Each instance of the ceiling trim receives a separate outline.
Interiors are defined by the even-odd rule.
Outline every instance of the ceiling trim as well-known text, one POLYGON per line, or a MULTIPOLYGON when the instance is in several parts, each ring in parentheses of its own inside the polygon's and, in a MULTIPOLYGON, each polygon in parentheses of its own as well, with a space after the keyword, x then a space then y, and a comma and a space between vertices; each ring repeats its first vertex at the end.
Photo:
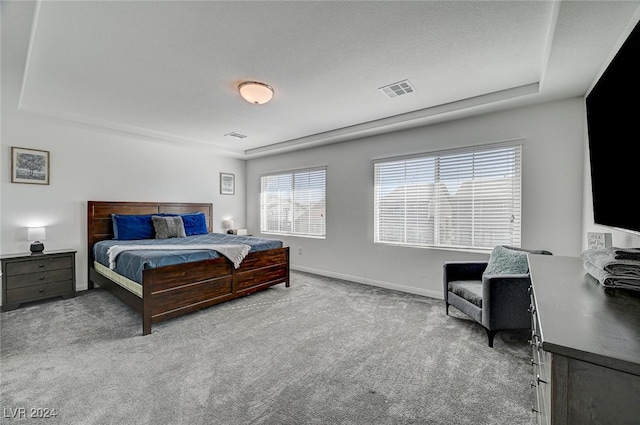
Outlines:
POLYGON ((43 116, 49 118, 73 123, 77 125, 85 126, 98 129, 139 136, 164 142, 169 142, 180 145, 188 145, 201 148, 209 149, 215 152, 238 158, 244 158, 243 151, 237 149, 235 150, 205 141, 178 136, 173 134, 156 131, 138 127, 101 120, 78 116, 70 114, 30 108, 19 106, 19 110, 25 112, 43 116))
POLYGON ((256 157, 262 155, 268 155, 325 144, 341 142, 358 138, 426 125, 438 119, 443 120, 448 118, 455 113, 466 112, 490 105, 527 96, 538 94, 540 89, 540 83, 536 82, 531 84, 519 86, 418 110, 385 118, 299 138, 285 141, 261 147, 245 150, 246 158, 256 157))
POLYGON ((554 0, 553 3, 551 15, 544 52, 541 65, 542 70, 540 80, 541 89, 545 82, 547 72, 549 63, 551 56, 554 38, 557 26, 560 9, 561 0, 554 0))
POLYGON ((30 66, 33 48, 39 15, 40 11, 41 2, 42 1, 38 0, 35 5, 34 12, 26 55, 25 63, 23 72, 19 97, 18 102, 18 109, 20 109, 23 103, 24 92, 26 85, 26 81, 28 73, 28 70, 30 66))

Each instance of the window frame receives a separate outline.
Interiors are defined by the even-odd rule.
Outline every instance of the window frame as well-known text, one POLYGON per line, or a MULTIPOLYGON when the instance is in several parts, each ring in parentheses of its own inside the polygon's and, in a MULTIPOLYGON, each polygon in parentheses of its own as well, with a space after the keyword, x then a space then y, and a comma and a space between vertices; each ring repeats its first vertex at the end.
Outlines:
MULTIPOLYGON (((373 159, 373 209, 374 221, 373 236, 374 244, 424 248, 481 251, 486 251, 501 243, 520 247, 522 232, 522 169, 523 141, 519 139, 503 142, 486 144, 393 157, 373 159), (492 226, 476 227, 478 221, 492 216, 486 213, 477 213, 473 210, 479 205, 478 201, 486 201, 489 191, 478 192, 486 197, 478 197, 473 190, 470 198, 451 194, 449 189, 443 190, 452 180, 441 180, 442 162, 457 156, 459 162, 465 162, 460 159, 470 155, 472 158, 470 170, 486 170, 475 163, 483 156, 513 149, 512 175, 503 178, 505 187, 511 184, 511 197, 505 211, 509 212, 510 225, 497 228, 491 236, 483 235, 484 239, 499 239, 494 235, 502 229, 506 229, 504 240, 499 240, 489 243, 476 243, 476 232, 480 229, 490 232, 492 226), (406 170, 410 161, 433 161, 432 181, 426 180, 423 185, 432 184, 432 195, 424 195, 425 190, 414 187, 415 196, 413 206, 408 208, 409 200, 409 181, 406 170), (395 217, 393 212, 387 214, 388 219, 380 208, 385 197, 391 197, 389 181, 380 181, 385 178, 382 166, 393 167, 393 163, 405 168, 405 180, 394 180, 398 188, 402 187, 402 192, 398 197, 399 201, 394 203, 393 199, 387 202, 386 209, 398 208, 399 214, 395 217), (444 216, 442 212, 444 202, 438 200, 442 193, 447 193, 450 199, 457 196, 462 199, 471 199, 471 206, 461 201, 450 202, 450 208, 457 208, 449 219, 455 234, 462 234, 465 225, 469 227, 471 235, 463 237, 457 236, 457 240, 444 240, 442 235, 447 227, 440 222, 444 216), (416 228, 423 226, 432 237, 427 243, 417 235, 421 232, 417 229, 414 234, 409 234, 407 223, 411 221, 407 216, 413 212, 413 224, 420 220, 425 221, 424 215, 430 216, 433 223, 428 225, 415 224, 416 228), (472 211, 469 219, 456 221, 455 217, 465 206, 472 211), (404 229, 401 223, 393 229, 394 220, 404 221, 404 229), (472 243, 459 243, 464 239, 470 239, 472 243), (419 203, 428 199, 432 204, 419 203), (401 240, 392 240, 394 236, 401 240), (388 185, 381 189, 382 184, 388 185)), ((488 179, 475 178, 458 181, 459 188, 464 182, 473 188, 488 184, 488 179)), ((503 223, 508 213, 501 213, 503 223)), ((501 167, 490 167, 493 172, 501 167)), ((497 204, 491 204, 495 210, 497 204)))
MULTIPOLYGON (((301 237, 315 239, 326 239, 326 210, 327 166, 323 165, 261 174, 260 179, 260 233, 281 236, 301 237), (291 214, 290 224, 291 230, 275 230, 267 225, 266 197, 267 193, 265 190, 265 179, 272 177, 287 177, 291 177, 290 205, 291 203, 291 212, 286 212, 287 216, 291 214), (295 203, 296 195, 295 184, 296 176, 301 177, 305 174, 315 173, 320 171, 323 173, 322 181, 320 185, 317 189, 322 189, 322 195, 319 199, 309 194, 309 202, 320 199, 322 204, 320 208, 310 208, 310 205, 306 210, 295 209, 295 203), (307 232, 296 230, 296 212, 303 214, 306 212, 310 215, 307 225, 309 230, 307 232), (322 220, 320 225, 310 216, 314 213, 319 213, 322 220), (319 226, 322 231, 318 233, 310 231, 313 226, 319 226)), ((276 221, 280 228, 282 225, 282 212, 278 211, 276 221)), ((284 203, 278 200, 279 206, 284 203)), ((309 189, 309 185, 305 188, 309 189)))

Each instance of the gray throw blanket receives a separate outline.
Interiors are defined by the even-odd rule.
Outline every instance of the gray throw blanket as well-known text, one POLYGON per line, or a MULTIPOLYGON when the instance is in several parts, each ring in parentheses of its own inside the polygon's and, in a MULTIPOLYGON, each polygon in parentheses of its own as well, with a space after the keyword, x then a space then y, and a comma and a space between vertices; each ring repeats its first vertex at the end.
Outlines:
POLYGON ((580 256, 584 261, 584 267, 586 271, 603 285, 607 287, 625 288, 629 289, 640 290, 640 259, 620 259, 616 258, 620 252, 633 254, 635 252, 613 247, 604 249, 592 250, 588 250, 581 252, 580 256))
POLYGON ((115 245, 110 247, 107 252, 109 259, 109 266, 111 270, 115 269, 116 258, 121 252, 135 250, 212 250, 217 252, 229 259, 233 263, 235 268, 239 268, 241 262, 250 251, 251 247, 245 244, 191 244, 179 245, 167 244, 165 245, 115 245))

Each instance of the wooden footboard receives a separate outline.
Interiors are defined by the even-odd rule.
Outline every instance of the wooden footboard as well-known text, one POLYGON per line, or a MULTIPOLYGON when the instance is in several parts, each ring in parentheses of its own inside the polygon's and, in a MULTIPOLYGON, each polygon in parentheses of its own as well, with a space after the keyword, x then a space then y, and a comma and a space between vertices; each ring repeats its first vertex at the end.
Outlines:
POLYGON ((143 335, 151 333, 152 324, 205 308, 209 306, 250 294, 284 282, 289 287, 289 247, 269 250, 250 253, 243 261, 238 269, 234 268, 232 263, 224 257, 196 262, 162 267, 143 271, 143 335))
POLYGON ((238 269, 225 257, 143 270, 142 298, 126 289, 95 270, 93 266, 93 244, 101 240, 113 238, 111 214, 139 214, 204 212, 207 218, 209 232, 211 231, 212 215, 212 204, 88 201, 88 212, 89 290, 97 283, 133 309, 141 313, 143 320, 143 335, 149 334, 153 324, 192 312, 226 301, 250 294, 284 282, 289 288, 289 248, 285 247, 249 253, 244 259, 238 269))

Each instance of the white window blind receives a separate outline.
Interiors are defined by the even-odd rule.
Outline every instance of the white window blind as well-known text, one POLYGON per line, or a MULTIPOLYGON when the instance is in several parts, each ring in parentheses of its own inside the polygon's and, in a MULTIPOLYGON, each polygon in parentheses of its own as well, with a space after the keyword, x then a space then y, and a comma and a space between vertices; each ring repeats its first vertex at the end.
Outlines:
POLYGON ((284 235, 291 235, 313 237, 325 237, 326 229, 325 215, 326 197, 326 167, 299 170, 261 176, 261 232, 284 235))
POLYGON ((447 151, 401 158, 384 159, 374 162, 374 242, 413 246, 490 249, 499 244, 520 246, 521 230, 521 144, 513 143, 447 151))

